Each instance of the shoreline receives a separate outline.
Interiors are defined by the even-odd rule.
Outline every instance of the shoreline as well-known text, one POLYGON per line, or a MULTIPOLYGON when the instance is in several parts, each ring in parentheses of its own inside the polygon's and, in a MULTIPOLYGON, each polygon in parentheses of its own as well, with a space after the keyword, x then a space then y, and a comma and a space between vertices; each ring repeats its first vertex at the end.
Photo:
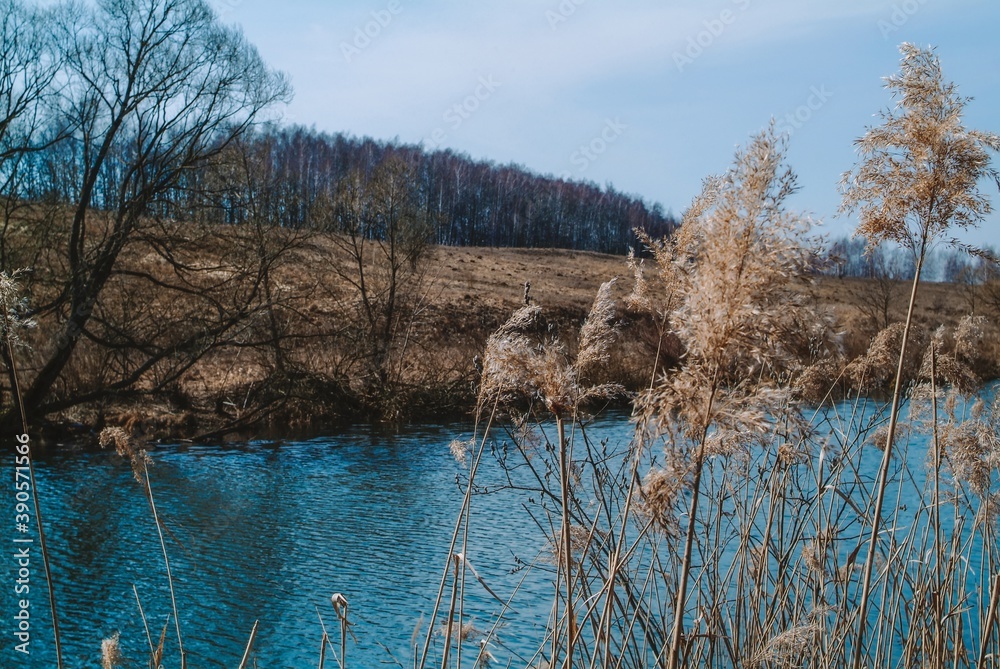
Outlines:
MULTIPOLYGON (((491 334, 524 302, 526 281, 531 302, 541 305, 546 336, 563 338, 573 356, 577 333, 602 282, 619 277, 612 290, 619 336, 599 381, 618 383, 633 393, 649 387, 652 362, 662 344, 660 374, 682 354, 668 337, 662 341, 650 316, 630 311, 624 304, 631 287, 630 270, 624 257, 572 250, 459 247, 431 247, 398 306, 399 329, 387 350, 389 375, 378 385, 365 363, 369 342, 352 288, 330 264, 348 262, 338 251, 336 235, 315 234, 271 270, 272 289, 278 297, 243 329, 194 360, 180 359, 176 366, 188 365, 170 381, 160 386, 148 374, 126 389, 51 413, 33 427, 45 440, 94 439, 103 427, 119 426, 142 440, 244 440, 277 431, 315 433, 359 422, 398 424, 471 417, 476 404, 477 363, 491 334)), ((847 360, 864 353, 877 330, 867 300, 878 290, 888 301, 880 317, 894 322, 904 308, 905 283, 817 275, 795 289, 835 321, 847 360)), ((922 289, 915 321, 919 329, 930 334, 941 324, 952 328, 965 313, 967 285, 926 282, 922 289)), ((85 392, 99 391, 108 356, 86 342, 74 355, 69 380, 85 392)), ((20 367, 32 375, 32 350, 46 351, 53 341, 41 333, 58 331, 58 323, 43 321, 25 335, 30 349, 22 349, 20 367)), ((981 378, 994 380, 1000 372, 1000 333, 992 321, 982 350, 981 378)), ((125 259, 125 266, 151 272, 165 270, 135 248, 125 259)), ((134 288, 151 305, 163 304, 172 294, 147 283, 134 288)), ((174 304, 179 313, 168 325, 180 332, 202 306, 174 304)), ((104 298, 111 306, 127 298, 123 288, 114 285, 104 298)))

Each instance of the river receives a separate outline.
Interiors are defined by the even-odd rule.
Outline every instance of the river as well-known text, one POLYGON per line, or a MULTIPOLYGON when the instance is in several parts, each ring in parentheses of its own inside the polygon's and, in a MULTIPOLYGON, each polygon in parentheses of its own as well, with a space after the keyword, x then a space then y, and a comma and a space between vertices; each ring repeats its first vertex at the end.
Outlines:
MULTIPOLYGON (((339 648, 339 626, 330 595, 341 593, 349 601, 348 667, 412 667, 413 643, 422 644, 446 564, 468 470, 451 455, 449 443, 472 436, 470 424, 444 424, 392 430, 364 425, 313 439, 207 445, 165 444, 151 449, 150 480, 172 570, 183 641, 191 669, 238 666, 254 623, 259 620, 251 667, 272 668, 318 667, 322 634, 320 615, 339 648)), ((37 482, 53 569, 66 668, 100 666, 101 640, 118 632, 129 666, 145 667, 149 653, 146 626, 155 646, 165 628, 166 668, 180 667, 166 569, 151 509, 127 462, 112 452, 70 446, 54 450, 37 461, 37 482)), ((536 523, 524 508, 532 502, 529 492, 504 488, 505 475, 495 458, 488 454, 477 480, 487 491, 474 497, 466 558, 488 587, 502 599, 518 593, 490 648, 500 665, 525 666, 543 636, 553 596, 553 558, 536 523)), ((11 623, 19 601, 6 586, 1 601, 4 620, 0 667, 55 667, 51 625, 41 563, 33 552, 30 599, 31 629, 30 657, 16 652, 11 623)), ((486 632, 503 605, 472 578, 466 585, 464 618, 486 632)), ((628 444, 634 428, 626 416, 612 414, 593 422, 588 430, 592 443, 628 444)), ((861 470, 874 473, 880 452, 869 447, 864 453, 861 470)), ((16 561, 3 560, 4 584, 16 582, 16 561)), ((443 637, 434 630, 431 663, 439 666, 443 637)), ((921 480, 925 450, 912 460, 921 480)), ((16 536, 10 529, 2 534, 8 547, 16 536)), ((337 666, 328 647, 326 667, 337 666)), ((902 499, 915 509, 920 499, 902 499)), ((502 432, 493 447, 503 449, 502 432)))
MULTIPOLYGON (((317 667, 322 633, 316 609, 339 644, 339 626, 330 598, 336 591, 347 597, 354 638, 348 641, 349 667, 410 666, 415 628, 422 642, 464 495, 457 478, 467 472, 448 451, 452 439, 471 437, 470 426, 453 424, 392 431, 364 425, 330 436, 300 441, 254 442, 243 445, 163 445, 151 451, 150 482, 163 525, 189 667, 237 667, 255 621, 260 621, 254 649, 258 667, 317 667)), ((149 645, 133 587, 137 590, 155 644, 171 610, 164 559, 149 505, 127 462, 112 452, 69 449, 43 458, 37 465, 38 486, 53 570, 66 667, 99 667, 101 640, 119 631, 125 656, 145 667, 149 645)), ((467 559, 495 593, 507 598, 523 578, 522 562, 532 562, 547 550, 534 523, 521 509, 523 494, 508 490, 475 496, 467 559)), ((531 646, 517 639, 541 639, 552 595, 546 572, 531 570, 518 592, 518 603, 498 637, 510 647, 492 649, 496 656, 530 652, 531 646)), ((31 593, 32 633, 29 658, 13 651, 12 636, 4 635, 0 667, 55 667, 55 656, 40 560, 33 567, 31 593)), ((467 587, 466 615, 479 627, 487 627, 502 605, 473 580, 467 587)), ((593 426, 596 435, 627 441, 630 424, 614 416, 593 426)), ((166 631, 166 667, 178 666, 173 621, 166 631)), ((500 482, 497 462, 487 457, 482 480, 500 482)), ((5 591, 3 599, 5 629, 13 616, 14 597, 5 591)), ((15 579, 8 559, 5 584, 15 579)), ((337 666, 327 651, 327 666, 337 666)))

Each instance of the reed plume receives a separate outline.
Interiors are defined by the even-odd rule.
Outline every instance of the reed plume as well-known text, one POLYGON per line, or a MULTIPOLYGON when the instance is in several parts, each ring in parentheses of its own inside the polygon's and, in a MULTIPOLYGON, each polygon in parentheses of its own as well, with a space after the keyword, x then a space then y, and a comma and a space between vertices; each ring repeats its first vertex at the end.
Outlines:
POLYGON ((809 647, 818 641, 823 631, 823 619, 827 612, 824 608, 810 612, 806 620, 794 625, 770 639, 767 643, 750 661, 750 666, 765 667, 774 667, 782 669, 798 669, 804 666, 802 658, 809 653, 809 647))
MULTIPOLYGON (((27 270, 16 270, 10 273, 4 271, 0 272, 0 356, 6 368, 22 434, 28 438, 29 423, 21 388, 18 367, 15 355, 15 347, 26 346, 20 338, 20 332, 35 325, 34 321, 25 317, 24 313, 28 307, 27 297, 21 295, 19 280, 27 270)), ((28 464, 32 503, 37 526, 40 549, 48 594, 49 608, 51 616, 57 669, 62 669, 63 665, 59 619, 51 571, 51 567, 34 465, 33 447, 29 438, 26 455, 28 464)), ((7 414, 4 410, 0 415, 6 422, 7 414)))
POLYGON ((114 669, 124 664, 125 660, 120 647, 120 633, 118 631, 110 637, 103 639, 101 645, 101 665, 102 669, 114 669))
POLYGON ((587 400, 611 398, 623 391, 619 384, 589 384, 585 377, 606 362, 617 332, 614 321, 615 306, 611 291, 614 284, 614 279, 601 285, 589 314, 580 332, 577 358, 571 358, 565 343, 548 335, 541 326, 542 307, 534 303, 521 307, 488 339, 484 354, 478 405, 480 409, 496 404, 510 411, 516 411, 527 403, 540 401, 553 416, 566 417, 587 400))
POLYGON ((177 637, 181 669, 186 669, 186 658, 181 631, 172 572, 163 534, 163 526, 158 513, 151 486, 148 468, 152 461, 145 449, 138 445, 129 433, 120 427, 113 426, 103 429, 99 436, 99 443, 103 449, 113 445, 117 454, 129 461, 135 479, 142 486, 156 526, 165 567, 174 617, 174 625, 177 637))
POLYGON ((36 327, 35 321, 24 316, 29 307, 28 298, 22 294, 20 282, 22 277, 26 274, 26 270, 20 269, 9 273, 6 271, 0 272, 0 335, 5 343, 13 348, 27 345, 20 337, 21 332, 36 327))
POLYGON ((590 401, 610 398, 624 391, 619 384, 590 382, 590 376, 608 360, 610 348, 616 337, 615 306, 611 293, 614 284, 614 280, 601 284, 579 336, 577 355, 571 358, 566 344, 542 331, 540 327, 541 306, 530 303, 520 308, 489 338, 484 354, 478 404, 479 414, 491 406, 501 407, 513 416, 530 412, 539 402, 555 421, 559 480, 560 526, 558 536, 550 538, 557 555, 557 567, 565 599, 564 631, 553 630, 550 666, 557 666, 563 645, 566 668, 574 666, 578 630, 576 617, 577 599, 573 589, 580 563, 574 560, 574 543, 580 544, 580 529, 571 522, 575 473, 572 441, 566 436, 566 424, 577 420, 583 407, 590 401))
MULTIPOLYGON (((682 486, 689 491, 690 502, 668 660, 669 668, 679 667, 695 533, 697 525, 702 472, 707 458, 714 454, 732 454, 756 444, 765 446, 776 422, 796 413, 794 394, 785 380, 805 369, 800 347, 787 344, 798 339, 801 324, 827 322, 804 302, 795 284, 805 281, 812 252, 807 237, 812 222, 807 218, 787 211, 783 203, 796 189, 794 174, 784 164, 784 142, 770 126, 736 154, 732 168, 723 175, 706 179, 702 192, 685 214, 679 233, 673 240, 652 245, 662 297, 651 297, 650 277, 631 261, 638 280, 631 298, 633 305, 657 309, 685 350, 679 368, 663 376, 636 403, 642 420, 658 427, 667 437, 664 458, 668 466, 647 476, 640 502, 662 527, 672 528, 671 515, 666 512, 682 486)), ((807 350, 833 349, 832 333, 818 331, 825 344, 805 346, 807 350)))
POLYGON ((148 467, 152 461, 145 449, 138 446, 127 432, 121 427, 113 426, 104 428, 99 435, 99 443, 102 448, 113 446, 119 456, 129 461, 135 480, 141 484, 146 485, 145 475, 148 467))

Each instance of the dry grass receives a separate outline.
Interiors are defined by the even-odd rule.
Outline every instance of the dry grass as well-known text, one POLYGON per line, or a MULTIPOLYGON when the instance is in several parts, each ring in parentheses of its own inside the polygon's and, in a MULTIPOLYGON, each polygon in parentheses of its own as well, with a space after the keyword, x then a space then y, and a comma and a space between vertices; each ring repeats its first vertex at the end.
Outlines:
MULTIPOLYGON (((634 392, 649 387, 650 380, 674 366, 684 353, 684 345, 663 319, 676 295, 651 268, 666 247, 647 239, 654 256, 630 264, 620 257, 588 252, 542 249, 432 248, 410 299, 397 346, 390 351, 389 365, 396 385, 378 408, 365 395, 367 369, 361 361, 364 345, 351 288, 330 265, 345 267, 351 260, 331 235, 271 230, 265 240, 270 248, 288 247, 270 269, 279 347, 272 346, 267 304, 258 301, 254 313, 188 368, 194 349, 164 360, 140 375, 124 393, 58 411, 52 417, 58 424, 123 425, 139 434, 160 437, 220 436, 241 426, 259 430, 273 424, 308 430, 359 418, 402 420, 467 416, 476 402, 477 360, 489 337, 524 300, 525 282, 530 282, 530 303, 545 307, 539 327, 560 340, 567 356, 576 356, 580 328, 602 283, 640 271, 634 294, 625 280, 608 287, 606 297, 619 305, 602 318, 612 320, 619 340, 587 373, 590 384, 619 384, 634 392)), ((222 235, 210 228, 160 221, 122 254, 121 273, 107 285, 97 313, 108 323, 102 334, 116 336, 114 328, 163 349, 190 333, 192 323, 208 321, 214 302, 230 306, 251 277, 253 231, 222 235), (192 287, 209 289, 209 298, 158 289, 153 280, 180 283, 158 249, 166 245, 189 268, 184 278, 192 287)), ((819 277, 787 286, 805 306, 834 318, 847 361, 865 353, 877 332, 864 312, 865 280, 819 277)), ((52 299, 62 271, 56 251, 64 242, 63 212, 25 208, 25 225, 14 225, 17 247, 34 265, 31 272, 17 277, 35 305, 52 299)), ((110 351, 86 339, 80 343, 54 392, 55 401, 102 389, 142 361, 125 351, 110 351)), ((954 327, 967 310, 969 286, 954 284, 926 284, 916 304, 914 323, 920 332, 954 327)), ((49 314, 23 324, 17 333, 25 345, 15 348, 27 380, 51 352, 60 317, 49 314)), ((987 319, 974 370, 981 379, 1000 374, 1000 334, 989 301, 976 302, 987 319)), ((905 311, 904 292, 896 289, 891 312, 900 318, 905 311)), ((801 321, 785 328, 807 333, 822 323, 801 321)), ((802 340, 783 345, 809 345, 802 340)))
MULTIPOLYGON (((867 349, 871 339, 878 333, 862 312, 861 296, 875 285, 875 279, 843 278, 824 276, 817 278, 807 291, 810 298, 831 311, 844 334, 845 352, 852 358, 867 349)), ((962 283, 923 283, 915 306, 914 321, 918 329, 927 332, 932 332, 941 326, 954 327, 958 321, 970 313, 969 304, 966 298, 968 287, 962 283)), ((988 309, 979 313, 989 321, 984 344, 992 355, 992 362, 996 364, 996 347, 1000 342, 1000 313, 994 313, 988 309)), ((909 281, 896 281, 898 289, 894 291, 891 313, 894 321, 901 321, 905 315, 909 281)))
MULTIPOLYGON (((141 435, 186 437, 241 423, 261 427, 273 421, 309 429, 368 414, 361 391, 365 383, 351 329, 352 307, 349 286, 328 265, 350 261, 329 235, 317 234, 290 249, 273 269, 272 282, 279 304, 276 311, 283 336, 282 351, 288 363, 282 374, 276 369, 273 348, 263 344, 218 347, 181 374, 176 381, 155 392, 157 380, 171 371, 165 366, 157 366, 131 386, 137 392, 75 407, 59 413, 55 419, 95 426, 123 425, 141 435)), ((576 356, 580 328, 602 283, 634 272, 621 257, 578 251, 438 247, 431 250, 406 330, 406 348, 391 361, 400 381, 398 405, 385 414, 402 420, 468 414, 475 401, 476 360, 491 334, 524 299, 524 283, 530 282, 530 302, 545 307, 541 329, 560 340, 567 356, 576 356)), ((662 320, 662 306, 648 304, 649 295, 667 296, 646 259, 644 284, 650 295, 630 294, 622 280, 606 287, 606 302, 620 305, 600 317, 618 331, 618 343, 603 353, 601 363, 582 370, 595 385, 617 383, 633 391, 648 387, 656 360, 658 373, 675 365, 684 347, 662 320)), ((830 313, 838 324, 847 360, 865 352, 875 332, 868 330, 858 299, 866 284, 863 280, 819 277, 788 287, 816 312, 830 313)), ((150 283, 123 278, 110 283, 102 300, 107 305, 104 316, 147 329, 173 320, 182 325, 189 314, 204 308, 199 301, 158 295, 150 283), (141 318, 135 318, 136 305, 147 305, 141 318)), ((920 329, 953 328, 964 314, 964 285, 928 284, 917 305, 916 321, 920 329)), ((110 371, 128 362, 85 341, 81 344, 65 374, 60 394, 99 387, 110 371)), ((224 272, 226 242, 205 237, 202 230, 163 224, 161 236, 189 240, 188 264, 207 269, 200 277, 208 286, 224 272)), ((123 255, 123 268, 170 279, 170 269, 149 245, 136 244, 123 255)), ((37 326, 20 334, 36 353, 20 347, 23 368, 30 370, 39 352, 48 350, 54 325, 43 316, 37 326)), ((987 321, 976 369, 980 377, 996 376, 1000 342, 995 325, 987 321)), ((234 333, 235 343, 268 339, 262 315, 234 333)), ((34 302, 45 300, 46 279, 56 268, 36 267, 31 278, 34 302)))

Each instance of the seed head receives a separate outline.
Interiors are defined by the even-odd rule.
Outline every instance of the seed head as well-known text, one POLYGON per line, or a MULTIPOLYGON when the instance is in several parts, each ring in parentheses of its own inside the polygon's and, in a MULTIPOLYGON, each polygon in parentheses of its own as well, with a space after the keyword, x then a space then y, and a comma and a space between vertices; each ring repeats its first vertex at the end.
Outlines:
POLYGON ((468 456, 473 445, 472 440, 465 440, 453 439, 449 445, 449 449, 452 455, 458 463, 463 467, 467 465, 468 456))
POLYGON ((27 299, 21 295, 19 280, 26 270, 16 270, 11 273, 4 271, 0 273, 0 336, 13 347, 23 344, 18 334, 22 330, 34 327, 35 321, 23 317, 23 313, 28 305, 27 299))
POLYGON ((615 305, 611 292, 616 280, 612 279, 600 286, 589 314, 580 332, 579 350, 575 366, 578 374, 582 376, 595 367, 606 363, 610 357, 610 348, 616 337, 617 331, 614 325, 615 305))
POLYGON ((129 434, 122 428, 116 426, 104 428, 99 436, 99 444, 103 449, 113 445, 118 455, 129 460, 136 482, 144 483, 143 475, 148 465, 152 464, 152 460, 144 449, 137 446, 129 434))
POLYGON ((102 640, 101 649, 101 663, 102 669, 113 669, 124 664, 124 657, 121 651, 120 644, 120 633, 116 632, 110 637, 102 640))
POLYGON ((971 490, 983 499, 990 494, 992 481, 992 470, 1000 466, 1000 452, 997 448, 996 436, 988 425, 980 421, 966 421, 961 423, 945 426, 941 431, 941 439, 947 453, 949 465, 956 481, 968 485, 971 490))
POLYGON ((645 477, 635 504, 638 515, 647 519, 652 523, 652 527, 670 536, 677 536, 679 532, 679 522, 676 511, 676 506, 684 491, 689 485, 689 468, 672 457, 662 468, 650 470, 645 477))
POLYGON ((797 669, 802 666, 802 657, 823 631, 823 619, 827 611, 824 607, 810 612, 806 619, 773 637, 766 644, 751 660, 750 665, 755 666, 772 666, 787 669, 797 669))
POLYGON ((344 595, 338 592, 331 595, 331 602, 339 619, 344 622, 347 618, 348 608, 348 601, 344 595))

